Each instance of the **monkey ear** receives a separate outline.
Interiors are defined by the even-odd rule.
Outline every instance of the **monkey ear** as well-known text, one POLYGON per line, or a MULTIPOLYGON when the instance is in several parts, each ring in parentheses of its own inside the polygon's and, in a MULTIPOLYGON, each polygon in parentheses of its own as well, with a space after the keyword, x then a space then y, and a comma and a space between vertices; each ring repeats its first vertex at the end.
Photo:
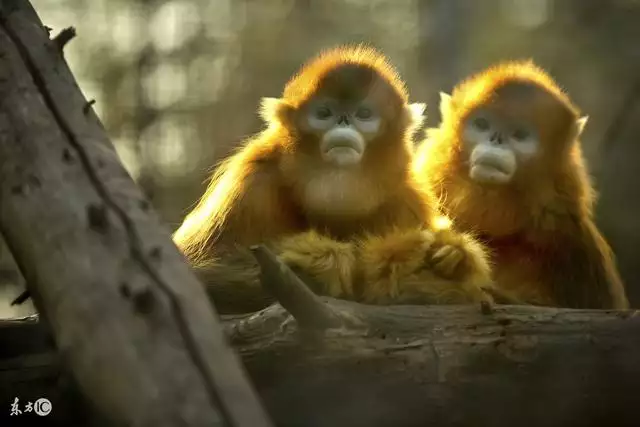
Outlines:
POLYGON ((448 94, 444 92, 440 92, 440 103, 439 108, 440 110, 441 118, 443 118, 449 115, 451 111, 452 107, 452 102, 451 95, 448 94))
POLYGON ((426 103, 413 103, 408 106, 412 122, 420 124, 426 119, 426 113, 425 115, 426 107, 426 103))
POLYGON ((583 116, 576 121, 576 132, 577 132, 576 136, 580 136, 584 130, 588 121, 589 116, 583 116))
POLYGON ((279 98, 265 97, 261 99, 259 110, 259 114, 263 121, 268 124, 277 123, 283 123, 283 119, 285 119, 291 109, 290 105, 286 103, 283 99, 279 98))

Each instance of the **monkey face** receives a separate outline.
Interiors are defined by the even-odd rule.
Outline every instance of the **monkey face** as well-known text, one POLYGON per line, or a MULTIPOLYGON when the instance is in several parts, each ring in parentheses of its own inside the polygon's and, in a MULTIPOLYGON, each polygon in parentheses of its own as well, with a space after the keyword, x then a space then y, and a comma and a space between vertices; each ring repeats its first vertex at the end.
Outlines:
POLYGON ((369 144, 381 133, 383 122, 381 114, 373 104, 366 101, 349 103, 331 98, 320 98, 309 103, 302 113, 300 127, 307 133, 313 134, 318 144, 319 155, 324 162, 337 167, 347 167, 356 165, 360 163, 369 144))
POLYGON ((537 156, 540 149, 539 136, 534 126, 502 115, 498 112, 488 109, 478 109, 470 114, 462 124, 462 136, 464 151, 468 155, 469 177, 474 181, 484 184, 508 184, 513 180, 518 169, 537 156))

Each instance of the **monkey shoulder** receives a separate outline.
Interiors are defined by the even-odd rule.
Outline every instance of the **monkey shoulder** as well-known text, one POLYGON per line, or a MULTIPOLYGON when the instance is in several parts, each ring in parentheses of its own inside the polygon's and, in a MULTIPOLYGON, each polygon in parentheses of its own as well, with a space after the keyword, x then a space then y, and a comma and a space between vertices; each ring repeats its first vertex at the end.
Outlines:
POLYGON ((242 146, 238 151, 228 158, 221 164, 218 175, 227 175, 228 179, 233 180, 235 185, 243 187, 243 191, 251 191, 255 188, 263 190, 273 185, 278 179, 278 163, 280 155, 280 151, 278 147, 271 143, 263 135, 259 134, 242 146))
POLYGON ((255 139, 250 141, 222 164, 215 178, 214 189, 207 194, 220 202, 216 206, 216 219, 224 241, 245 244, 255 244, 256 242, 267 241, 284 233, 299 231, 305 227, 299 210, 292 201, 289 193, 284 186, 278 166, 279 152, 278 147, 271 146, 268 140, 255 139))

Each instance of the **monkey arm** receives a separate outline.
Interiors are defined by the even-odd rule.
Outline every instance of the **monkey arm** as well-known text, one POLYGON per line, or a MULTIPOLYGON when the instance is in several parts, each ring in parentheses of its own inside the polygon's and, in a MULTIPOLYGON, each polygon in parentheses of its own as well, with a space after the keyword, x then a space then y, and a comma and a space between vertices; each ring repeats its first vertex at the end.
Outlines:
POLYGON ((319 294, 340 298, 354 298, 354 279, 356 268, 356 251, 354 243, 335 240, 311 230, 281 239, 274 245, 276 252, 280 259, 293 269, 297 273, 302 275, 310 286, 319 294))
POLYGON ((300 214, 282 189, 276 171, 265 164, 252 165, 252 169, 245 171, 243 175, 236 177, 236 194, 233 201, 228 207, 219 230, 218 242, 222 244, 230 244, 251 245, 271 241, 278 238, 301 230, 303 226, 300 214))
POLYGON ((454 304, 487 301, 492 302, 491 298, 484 288, 493 286, 490 268, 484 248, 469 236, 450 230, 439 230, 414 229, 402 231, 397 231, 384 236, 373 236, 361 241, 359 259, 361 264, 363 280, 362 298, 365 302, 382 304, 401 303, 424 304, 454 304))
POLYGON ((582 220, 574 219, 571 224, 561 229, 560 244, 556 244, 556 262, 549 263, 547 270, 548 277, 551 277, 551 289, 558 304, 562 307, 616 309, 625 309, 629 306, 624 287, 615 263, 615 258, 611 249, 591 219, 587 218, 582 220))
POLYGON ((300 214, 287 197, 280 184, 279 176, 274 164, 276 154, 260 152, 254 146, 248 146, 241 152, 232 157, 218 168, 205 194, 174 235, 174 241, 190 260, 194 264, 205 262, 225 247, 240 245, 247 246, 269 241, 302 229, 300 214))
POLYGON ((277 152, 267 152, 259 146, 250 144, 219 166, 205 194, 174 235, 174 241, 188 259, 197 274, 204 283, 220 311, 226 313, 248 312, 262 308, 273 300, 262 289, 259 282, 259 267, 247 247, 254 244, 269 244, 284 236, 296 233, 304 228, 299 213, 281 188, 278 172, 274 166, 277 152))

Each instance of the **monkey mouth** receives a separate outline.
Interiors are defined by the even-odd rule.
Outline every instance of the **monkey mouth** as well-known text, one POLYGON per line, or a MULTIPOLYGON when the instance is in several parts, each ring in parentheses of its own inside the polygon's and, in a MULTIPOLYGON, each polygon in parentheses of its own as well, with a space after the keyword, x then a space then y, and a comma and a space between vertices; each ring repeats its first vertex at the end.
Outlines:
POLYGON ((339 166, 348 166, 358 164, 362 157, 363 153, 351 145, 345 144, 336 144, 326 149, 322 154, 323 159, 327 162, 339 166))
POLYGON ((353 152, 357 154, 361 154, 362 152, 360 147, 356 144, 350 141, 337 141, 334 143, 327 144, 324 148, 324 152, 328 154, 331 153, 346 153, 353 152))
POLYGON ((482 183, 504 184, 510 181, 514 172, 504 164, 497 159, 494 159, 489 157, 481 161, 477 161, 471 164, 471 167, 469 173, 470 178, 477 182, 482 183))
POLYGON ((322 141, 321 146, 322 151, 326 152, 335 149, 350 149, 360 153, 364 150, 364 145, 362 140, 354 135, 350 133, 345 133, 343 134, 335 134, 328 137, 322 141))
POLYGON ((348 166, 357 164, 361 161, 365 148, 364 140, 356 138, 349 134, 342 135, 338 134, 323 140, 320 147, 322 157, 324 161, 339 166, 348 166))
POLYGON ((475 167, 479 167, 485 169, 492 169, 497 172, 507 175, 510 175, 511 171, 506 166, 503 162, 496 158, 492 157, 487 157, 482 159, 478 159, 477 161, 472 164, 472 169, 475 167))

